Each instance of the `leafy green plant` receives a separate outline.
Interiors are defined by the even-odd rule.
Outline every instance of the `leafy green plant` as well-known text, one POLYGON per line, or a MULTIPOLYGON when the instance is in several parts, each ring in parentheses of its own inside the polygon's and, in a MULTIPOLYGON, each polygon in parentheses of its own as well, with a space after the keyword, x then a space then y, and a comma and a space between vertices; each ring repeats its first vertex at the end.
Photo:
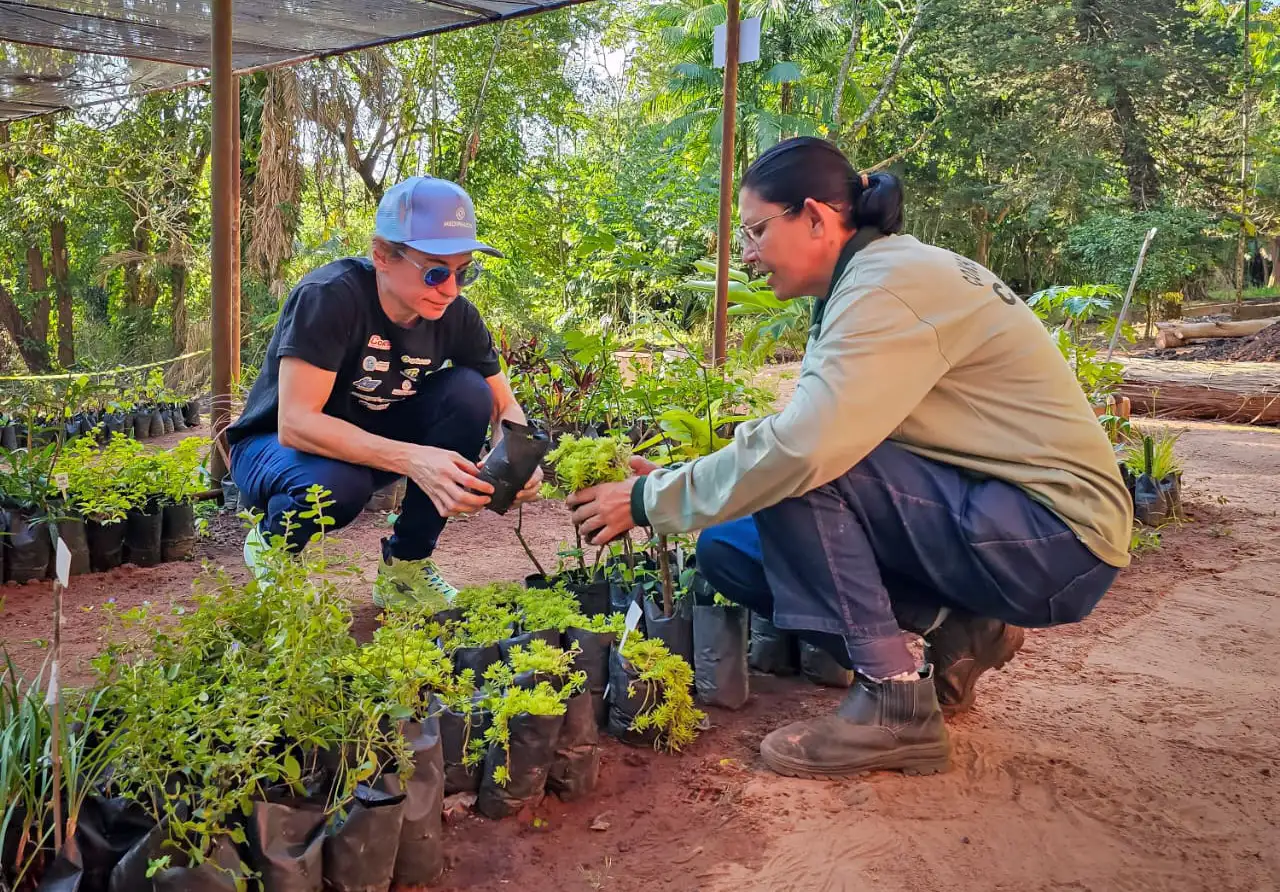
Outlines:
POLYGON ((145 451, 142 444, 120 434, 113 434, 100 451, 89 438, 80 438, 69 443, 60 457, 55 471, 67 475, 67 492, 72 508, 84 517, 104 524, 122 520, 128 511, 141 502, 131 477, 125 469, 145 451))
POLYGON ((196 494, 207 488, 202 464, 205 447, 204 441, 195 437, 187 437, 170 449, 156 454, 155 460, 158 466, 155 470, 158 479, 159 493, 169 504, 181 504, 187 502, 196 494))
MULTIPOLYGON (((1115 302, 1121 296, 1118 288, 1108 285, 1079 285, 1075 286, 1059 286, 1035 293, 1027 299, 1028 306, 1050 327, 1050 333, 1064 358, 1072 368, 1081 387, 1095 405, 1105 404, 1123 380, 1122 363, 1100 359, 1100 351, 1085 340, 1086 325, 1103 318, 1102 334, 1109 337, 1118 322, 1114 314, 1117 308, 1115 302)), ((1132 327, 1126 324, 1121 333, 1128 342, 1133 340, 1132 327)))
POLYGON ((602 483, 621 481, 630 474, 629 463, 631 456, 631 446, 620 439, 613 437, 581 438, 566 434, 546 457, 554 469, 557 480, 562 489, 571 493, 602 483))
MULTIPOLYGON (((500 747, 505 754, 510 741, 510 720, 521 715, 564 715, 568 686, 558 690, 549 682, 541 682, 531 690, 508 688, 499 696, 490 701, 492 723, 484 735, 484 744, 500 747)), ((505 785, 510 777, 508 763, 503 764, 494 770, 494 781, 500 785, 505 785)))
POLYGON ((549 589, 528 589, 520 592, 516 598, 516 604, 523 619, 524 628, 532 630, 554 629, 563 632, 577 618, 579 605, 572 595, 560 585, 549 589))
POLYGON ((660 692, 653 702, 646 702, 633 721, 632 729, 639 732, 654 730, 658 735, 655 744, 675 752, 695 740, 699 725, 706 715, 694 706, 690 690, 693 680, 693 670, 681 656, 671 654, 662 642, 631 633, 621 654, 635 667, 640 681, 647 683, 646 690, 660 692))
POLYGON ((1124 444, 1121 451, 1121 459, 1130 472, 1136 475, 1146 473, 1154 479, 1160 480, 1181 472, 1181 465, 1176 456, 1175 445, 1180 436, 1180 432, 1164 429, 1152 435, 1145 434, 1124 444))
MULTIPOLYGON (((731 317, 749 317, 752 323, 743 339, 742 348, 747 353, 762 357, 773 352, 780 346, 797 352, 803 349, 807 340, 813 303, 806 298, 784 301, 777 298, 765 279, 751 279, 745 271, 730 267, 729 274, 728 299, 731 305, 728 312, 731 317)), ((682 282, 683 286, 701 294, 715 295, 717 264, 708 260, 698 260, 694 263, 698 271, 712 277, 708 279, 689 279, 682 282)))

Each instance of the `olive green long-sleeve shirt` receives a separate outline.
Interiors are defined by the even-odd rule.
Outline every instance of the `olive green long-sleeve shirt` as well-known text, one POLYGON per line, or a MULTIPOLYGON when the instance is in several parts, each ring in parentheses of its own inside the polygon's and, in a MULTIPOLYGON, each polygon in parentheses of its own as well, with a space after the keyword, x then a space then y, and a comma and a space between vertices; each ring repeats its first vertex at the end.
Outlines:
POLYGON ((690 531, 747 515, 830 482, 848 471, 886 438, 921 456, 1017 485, 1060 517, 1098 558, 1115 567, 1127 566, 1133 509, 1110 444, 1072 372, 1036 315, 989 271, 969 259, 901 234, 850 245, 829 297, 819 305, 794 397, 781 412, 739 425, 731 444, 712 455, 650 474, 633 492, 633 514, 662 534, 690 531))

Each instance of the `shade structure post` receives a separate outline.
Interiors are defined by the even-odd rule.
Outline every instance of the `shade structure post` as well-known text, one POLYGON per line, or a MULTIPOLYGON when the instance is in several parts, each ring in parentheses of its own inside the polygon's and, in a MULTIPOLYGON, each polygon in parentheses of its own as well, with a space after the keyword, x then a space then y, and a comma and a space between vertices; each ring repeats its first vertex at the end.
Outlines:
POLYGON ((715 288, 713 361, 716 366, 724 365, 726 357, 728 295, 729 278, 728 274, 732 227, 737 85, 739 60, 740 0, 726 0, 726 45, 723 94, 719 208, 717 236, 717 268, 715 288))
POLYGON ((232 0, 212 0, 211 82, 212 93, 211 188, 212 233, 211 266, 212 389, 211 424, 213 443, 210 465, 214 487, 219 486, 227 470, 224 434, 230 420, 230 393, 238 351, 233 343, 236 304, 235 283, 235 212, 239 189, 236 145, 238 134, 236 83, 232 58, 232 0))

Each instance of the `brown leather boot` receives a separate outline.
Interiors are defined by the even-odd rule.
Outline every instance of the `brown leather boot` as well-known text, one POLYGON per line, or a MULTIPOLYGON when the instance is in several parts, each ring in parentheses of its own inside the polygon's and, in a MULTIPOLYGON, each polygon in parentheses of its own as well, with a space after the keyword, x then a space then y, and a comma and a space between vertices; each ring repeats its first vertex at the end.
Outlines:
POLYGON ((926 638, 925 661, 934 667, 938 700, 945 715, 951 716, 968 711, 976 700, 976 684, 980 676, 989 669, 1001 669, 1023 646, 1025 634, 1023 629, 997 620, 986 619, 954 611, 943 622, 940 627, 926 638))
POLYGON ((761 754, 768 766, 781 775, 806 778, 845 778, 876 770, 900 770, 908 774, 932 774, 949 768, 950 744, 935 691, 932 669, 928 667, 918 680, 875 682, 860 676, 835 715, 790 724, 767 735, 761 743, 761 754))

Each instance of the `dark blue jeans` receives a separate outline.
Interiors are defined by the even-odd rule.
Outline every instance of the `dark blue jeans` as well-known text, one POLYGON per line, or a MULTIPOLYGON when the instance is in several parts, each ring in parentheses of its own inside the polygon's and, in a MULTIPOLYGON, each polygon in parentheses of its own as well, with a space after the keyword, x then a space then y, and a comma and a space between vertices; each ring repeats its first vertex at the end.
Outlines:
MULTIPOLYGON (((334 503, 326 512, 340 529, 359 515, 374 491, 395 481, 399 475, 283 447, 275 433, 265 433, 241 440, 231 450, 232 475, 248 505, 264 513, 264 532, 283 536, 286 512, 293 512, 289 546, 299 550, 317 529, 314 524, 299 517, 309 507, 306 501, 307 488, 317 483, 330 492, 334 503)), ((441 447, 477 461, 485 438, 493 408, 493 394, 485 378, 475 369, 455 367, 433 373, 422 380, 417 396, 392 405, 384 412, 372 413, 365 430, 396 441, 441 447)), ((446 523, 428 496, 409 480, 402 510, 385 550, 397 559, 416 560, 430 556, 446 523)))
POLYGON ((1028 628, 1080 621, 1089 613, 1112 584, 1119 572, 1094 556, 1058 517, 1014 486, 925 459, 887 441, 841 477, 800 497, 788 499, 746 518, 711 527, 701 534, 697 548, 697 565, 715 589, 834 655, 843 665, 878 680, 917 669, 901 630, 923 633, 940 621, 943 607, 1028 628))

